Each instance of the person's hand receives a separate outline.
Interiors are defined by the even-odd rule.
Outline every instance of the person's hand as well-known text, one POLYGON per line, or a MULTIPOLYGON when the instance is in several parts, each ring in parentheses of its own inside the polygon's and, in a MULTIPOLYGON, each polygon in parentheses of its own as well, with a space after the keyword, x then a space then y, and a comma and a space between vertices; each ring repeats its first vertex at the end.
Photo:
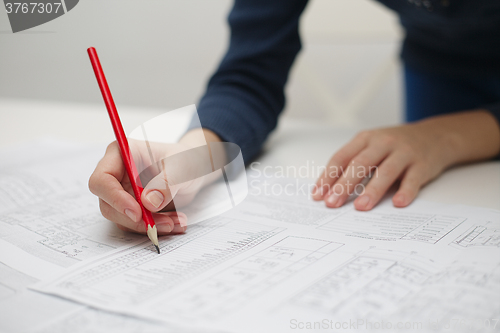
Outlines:
MULTIPOLYGON (((173 197, 178 208, 190 202, 207 182, 211 181, 210 177, 200 177, 193 179, 192 174, 197 174, 196 168, 203 165, 194 159, 201 158, 194 154, 185 154, 181 156, 188 157, 180 163, 178 158, 170 163, 167 157, 181 154, 204 144, 204 142, 199 142, 200 135, 194 131, 188 132, 177 144, 150 143, 150 150, 141 142, 129 140, 130 149, 141 176, 149 176, 148 182, 143 182, 144 188, 141 198, 142 203, 147 210, 152 211, 158 234, 181 233, 185 231, 187 226, 187 218, 185 214, 169 210, 173 209, 173 197), (159 163, 147 168, 150 164, 151 157, 156 161, 168 161, 165 163, 159 163)), ((89 181, 89 188, 92 193, 99 197, 99 204, 102 215, 123 230, 141 233, 146 233, 142 215, 141 209, 134 196, 131 185, 122 160, 118 144, 114 142, 109 145, 103 158, 98 164, 89 181)), ((206 139, 212 141, 221 141, 213 132, 203 131, 206 139)))
POLYGON ((353 203, 357 210, 371 210, 395 182, 400 180, 399 188, 392 198, 395 207, 405 207, 415 199, 421 187, 437 176, 444 170, 454 164, 490 158, 498 155, 500 148, 500 129, 494 117, 487 111, 479 110, 430 118, 416 123, 396 127, 366 131, 360 133, 336 153, 330 160, 323 175, 317 181, 311 197, 315 200, 324 200, 327 207, 336 208, 342 206, 351 194, 360 194, 353 203), (372 177, 365 188, 361 183, 368 176, 372 177))

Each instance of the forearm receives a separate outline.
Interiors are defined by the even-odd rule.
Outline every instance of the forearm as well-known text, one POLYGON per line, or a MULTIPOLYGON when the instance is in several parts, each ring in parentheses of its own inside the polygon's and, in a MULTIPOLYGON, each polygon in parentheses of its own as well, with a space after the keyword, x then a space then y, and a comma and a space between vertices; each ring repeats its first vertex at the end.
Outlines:
POLYGON ((244 160, 247 164, 257 155, 270 132, 276 127, 278 117, 283 109, 285 101, 284 88, 290 68, 301 46, 298 28, 299 18, 308 0, 236 0, 228 19, 231 30, 229 49, 216 72, 210 80, 205 94, 198 105, 198 114, 201 125, 217 133, 225 141, 237 144, 241 149, 244 160))
POLYGON ((441 153, 447 167, 456 164, 471 162, 489 159, 496 157, 500 152, 500 127, 496 118, 487 110, 479 109, 469 111, 432 117, 413 124, 414 126, 421 127, 426 134, 435 136, 437 142, 443 143, 441 153))
MULTIPOLYGON (((186 148, 191 149, 202 146, 207 145, 210 161, 213 169, 214 164, 221 165, 226 165, 226 155, 216 157, 223 160, 221 161, 214 162, 214 158, 212 152, 210 143, 223 142, 219 136, 211 130, 202 128, 197 128, 188 131, 178 142, 186 147, 186 148)), ((212 173, 203 177, 203 186, 207 185, 218 179, 221 176, 217 173, 212 173)))
POLYGON ((197 128, 188 131, 180 140, 179 143, 194 147, 210 143, 211 142, 222 142, 221 138, 217 134, 212 131, 208 129, 201 128, 197 128))

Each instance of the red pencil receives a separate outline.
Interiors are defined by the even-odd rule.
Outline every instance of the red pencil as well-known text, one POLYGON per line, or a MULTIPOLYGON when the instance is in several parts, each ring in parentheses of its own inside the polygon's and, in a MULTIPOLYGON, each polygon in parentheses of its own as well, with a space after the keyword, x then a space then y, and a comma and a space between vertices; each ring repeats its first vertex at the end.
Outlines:
POLYGON ((130 153, 130 148, 119 117, 115 104, 110 91, 96 51, 94 47, 90 47, 87 51, 99 86, 107 109, 117 141, 119 145, 122 158, 129 178, 132 186, 135 197, 140 206, 142 211, 142 215, 146 228, 148 236, 154 245, 158 253, 160 253, 157 234, 157 230, 151 212, 145 209, 141 201, 141 196, 143 189, 133 158, 130 153))

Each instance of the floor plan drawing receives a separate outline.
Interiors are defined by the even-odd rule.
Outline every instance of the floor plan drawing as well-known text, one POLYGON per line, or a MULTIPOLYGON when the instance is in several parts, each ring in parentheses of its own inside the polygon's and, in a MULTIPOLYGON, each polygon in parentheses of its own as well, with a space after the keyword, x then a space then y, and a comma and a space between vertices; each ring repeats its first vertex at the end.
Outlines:
POLYGON ((450 245, 457 246, 462 248, 473 247, 500 247, 500 222, 495 222, 489 221, 484 223, 484 225, 476 225, 472 227, 466 232, 462 235, 453 241, 450 245))

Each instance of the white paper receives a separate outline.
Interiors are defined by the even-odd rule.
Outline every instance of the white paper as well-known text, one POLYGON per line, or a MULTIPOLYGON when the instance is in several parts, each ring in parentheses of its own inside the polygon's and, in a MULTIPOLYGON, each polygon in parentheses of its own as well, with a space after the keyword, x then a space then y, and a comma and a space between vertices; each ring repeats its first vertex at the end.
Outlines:
POLYGON ((15 268, 32 276, 43 279, 47 272, 40 272, 35 276, 32 271, 33 267, 38 267, 52 273, 57 270, 56 266, 61 269, 81 261, 123 246, 129 246, 145 237, 124 232, 102 217, 98 209, 97 198, 88 191, 87 181, 104 150, 94 147, 63 146, 51 143, 45 144, 29 145, 2 155, 0 166, 0 248, 12 248, 8 251, 0 251, 0 262, 9 261, 15 268), (19 256, 24 260, 17 260, 19 256))
POLYGON ((396 209, 388 199, 369 212, 358 212, 349 204, 340 209, 327 209, 322 202, 313 202, 308 198, 309 188, 294 180, 278 179, 275 183, 298 195, 275 194, 253 191, 241 205, 223 215, 190 227, 186 234, 161 238, 162 254, 156 255, 145 237, 122 232, 100 215, 96 198, 88 192, 86 183, 104 149, 55 143, 42 143, 1 153, 0 178, 0 332, 208 332, 366 331, 372 330, 410 331, 387 326, 399 323, 413 325, 415 330, 426 332, 494 332, 500 330, 500 211, 419 201, 404 209, 396 209), (44 292, 77 301, 81 304, 25 289, 38 280, 48 281, 36 287, 44 292))
POLYGON ((30 332, 34 329, 46 324, 48 320, 57 320, 67 313, 76 311, 86 308, 79 304, 55 297, 49 297, 26 288, 39 280, 22 273, 0 262, 0 332, 30 332))
POLYGON ((105 327, 116 326, 122 332, 149 332, 154 328, 165 331, 168 326, 148 323, 131 318, 121 322, 119 316, 88 308, 77 303, 27 290, 29 285, 63 272, 65 268, 94 256, 119 248, 133 245, 144 240, 143 236, 123 232, 100 215, 97 200, 87 189, 88 178, 104 151, 104 147, 69 144, 53 141, 45 141, 34 144, 27 144, 0 152, 0 332, 73 332, 84 327, 87 332, 97 332, 105 327), (81 323, 86 318, 101 318, 98 322, 90 320, 86 326, 81 323))
POLYGON ((236 332, 285 332, 305 329, 311 324, 310 330, 380 330, 381 324, 414 323, 422 331, 435 331, 471 332, 474 324, 482 332, 494 331, 493 325, 500 315, 500 283, 500 254, 498 235, 499 211, 463 206, 455 206, 419 201, 404 209, 394 208, 389 200, 367 213, 355 211, 351 204, 339 210, 329 210, 320 203, 310 201, 306 195, 291 196, 284 195, 251 196, 239 207, 223 215, 190 227, 186 235, 163 237, 160 242, 161 255, 153 254, 148 242, 126 249, 119 249, 72 267, 57 278, 35 287, 43 292, 57 295, 102 309, 186 327, 223 329, 236 332), (463 323, 449 330, 457 316, 463 323), (483 325, 485 320, 491 320, 489 329, 483 325))

